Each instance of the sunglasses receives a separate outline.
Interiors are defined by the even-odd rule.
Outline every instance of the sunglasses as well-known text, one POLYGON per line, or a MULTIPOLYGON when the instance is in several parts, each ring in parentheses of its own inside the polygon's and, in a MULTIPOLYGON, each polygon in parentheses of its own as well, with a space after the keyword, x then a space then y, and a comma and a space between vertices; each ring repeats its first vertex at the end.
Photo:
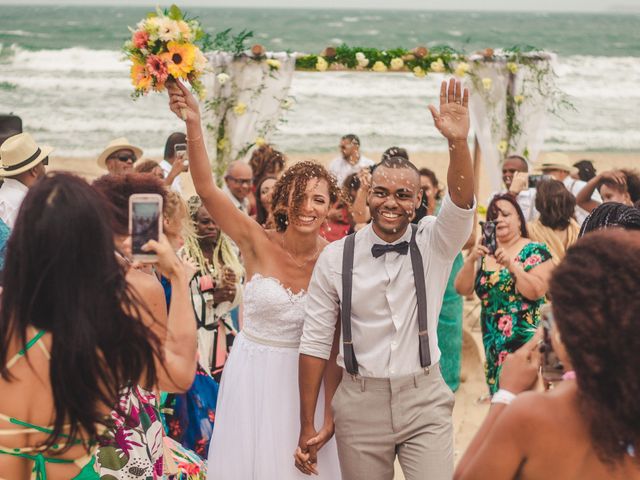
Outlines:
POLYGON ((109 157, 109 159, 115 159, 119 161, 124 163, 125 162, 131 161, 133 164, 137 158, 133 155, 129 154, 123 154, 125 153, 109 157))
POLYGON ((252 183, 252 179, 242 179, 236 178, 232 176, 228 175, 226 178, 232 181, 237 184, 244 185, 251 185, 252 183))

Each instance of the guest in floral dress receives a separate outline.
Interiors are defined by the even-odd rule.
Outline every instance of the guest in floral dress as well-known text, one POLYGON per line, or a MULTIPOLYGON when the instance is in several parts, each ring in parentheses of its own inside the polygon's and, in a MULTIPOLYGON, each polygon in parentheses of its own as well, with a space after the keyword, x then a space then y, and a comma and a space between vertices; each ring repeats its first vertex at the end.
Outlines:
POLYGON ((499 389, 498 380, 502 363, 507 354, 513 352, 529 340, 536 330, 539 320, 539 307, 544 303, 553 264, 546 244, 531 242, 528 236, 524 216, 513 195, 497 195, 488 207, 487 220, 496 222, 497 249, 492 255, 488 248, 481 244, 468 256, 456 280, 456 288, 460 294, 469 295, 475 290, 481 301, 481 323, 486 360, 485 365, 486 380, 491 395, 499 389))

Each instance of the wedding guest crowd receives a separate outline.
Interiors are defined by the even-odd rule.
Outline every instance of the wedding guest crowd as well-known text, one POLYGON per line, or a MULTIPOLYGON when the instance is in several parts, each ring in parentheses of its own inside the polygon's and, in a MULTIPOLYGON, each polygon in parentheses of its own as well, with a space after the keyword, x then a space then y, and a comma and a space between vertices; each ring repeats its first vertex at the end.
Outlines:
POLYGON ((38 144, 29 133, 15 132, 0 145, 0 380, 0 478, 97 479, 101 478, 292 479, 315 474, 321 479, 392 478, 396 456, 408 479, 453 476, 452 406, 461 382, 464 298, 478 297, 483 350, 489 414, 458 465, 454 478, 513 478, 517 476, 565 478, 640 478, 636 454, 640 439, 634 400, 638 396, 635 312, 640 236, 640 174, 630 168, 597 171, 589 159, 571 164, 567 155, 555 152, 538 163, 512 153, 501 162, 503 189, 492 194, 477 236, 478 214, 468 145, 468 93, 454 80, 441 86, 439 109, 430 105, 435 125, 452 148, 445 185, 431 167, 416 168, 404 147, 390 146, 377 163, 362 154, 360 138, 351 132, 340 139, 340 155, 326 167, 309 160, 288 165, 286 155, 270 144, 255 145, 245 158, 229 162, 219 188, 213 178, 201 128, 198 103, 182 83, 168 85, 171 111, 186 122, 186 131, 169 134, 161 162, 143 157, 143 150, 123 137, 112 140, 96 159, 106 173, 91 184, 71 174, 45 172, 53 148, 38 144), (143 248, 158 257, 151 264, 133 261, 130 198, 137 193, 160 197, 162 233, 143 248), (552 392, 530 392, 552 349, 564 379, 543 382, 552 392), (187 171, 198 195, 185 199, 187 171), (426 440, 435 434, 440 440, 435 451, 426 440), (406 394, 424 388, 424 399, 406 394))

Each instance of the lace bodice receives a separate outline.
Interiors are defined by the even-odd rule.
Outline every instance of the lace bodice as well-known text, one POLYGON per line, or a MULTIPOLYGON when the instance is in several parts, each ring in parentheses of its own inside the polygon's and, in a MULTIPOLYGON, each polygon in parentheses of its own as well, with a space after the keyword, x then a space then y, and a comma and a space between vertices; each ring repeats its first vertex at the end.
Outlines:
POLYGON ((244 326, 243 331, 251 337, 290 347, 295 347, 299 344, 302 333, 305 312, 306 292, 302 291, 295 294, 283 286, 278 279, 255 274, 245 286, 244 291, 244 326))

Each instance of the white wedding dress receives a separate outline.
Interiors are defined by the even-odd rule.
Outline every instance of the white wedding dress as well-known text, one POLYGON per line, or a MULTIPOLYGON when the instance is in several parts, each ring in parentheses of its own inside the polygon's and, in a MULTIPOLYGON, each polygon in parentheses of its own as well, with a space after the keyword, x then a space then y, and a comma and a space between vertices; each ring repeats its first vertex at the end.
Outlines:
MULTIPOLYGON (((305 291, 294 294, 283 286, 277 279, 256 274, 244 287, 244 328, 236 338, 223 372, 217 404, 215 423, 208 458, 208 480, 307 480, 311 477, 302 474, 295 468, 293 455, 297 446, 299 433, 298 347, 302 333, 306 295, 305 291)), ((325 480, 337 480, 341 478, 335 441, 331 439, 320 451, 318 457, 319 476, 313 478, 325 480)), ((324 391, 321 390, 316 411, 316 429, 322 426, 324 411, 324 391)))

